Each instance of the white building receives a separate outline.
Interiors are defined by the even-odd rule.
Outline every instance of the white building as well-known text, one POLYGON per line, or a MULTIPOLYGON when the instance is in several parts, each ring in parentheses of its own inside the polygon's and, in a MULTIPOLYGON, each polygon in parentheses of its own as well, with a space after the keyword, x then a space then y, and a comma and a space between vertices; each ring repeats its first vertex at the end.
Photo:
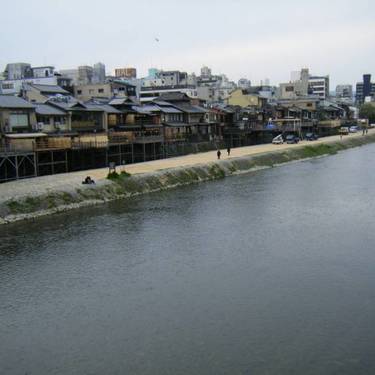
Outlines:
POLYGON ((39 67, 32 67, 31 69, 33 74, 33 78, 41 78, 50 77, 54 76, 54 73, 55 71, 53 66, 41 66, 39 67))
POLYGON ((328 99, 329 95, 329 77, 328 75, 326 76, 310 76, 308 81, 309 83, 309 94, 318 96, 319 98, 324 99, 328 99))

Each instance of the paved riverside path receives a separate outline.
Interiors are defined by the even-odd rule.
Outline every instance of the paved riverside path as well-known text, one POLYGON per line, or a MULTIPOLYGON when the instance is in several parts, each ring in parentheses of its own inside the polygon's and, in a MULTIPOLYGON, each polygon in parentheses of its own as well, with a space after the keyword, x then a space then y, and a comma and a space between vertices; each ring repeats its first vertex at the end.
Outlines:
MULTIPOLYGON (((108 173, 108 168, 102 168, 75 172, 52 175, 32 178, 4 183, 0 184, 0 202, 23 197, 40 195, 48 192, 59 191, 71 191, 76 189, 82 187, 82 182, 86 176, 90 176, 98 183, 106 183, 106 177, 108 173)), ((149 173, 159 170, 201 164, 206 164, 217 160, 216 150, 207 152, 158 160, 127 165, 126 167, 117 167, 118 172, 124 168, 128 173, 133 174, 149 173)), ((292 144, 275 145, 271 144, 265 144, 236 148, 232 148, 230 157, 227 156, 226 149, 222 149, 221 160, 223 160, 264 153, 272 151, 300 147, 307 145, 326 143, 334 141, 340 141, 340 136, 325 137, 313 142, 303 141, 296 145, 292 144)), ((349 137, 362 137, 362 132, 343 136, 343 140, 349 137)), ((368 134, 375 134, 375 129, 370 129, 368 134)))

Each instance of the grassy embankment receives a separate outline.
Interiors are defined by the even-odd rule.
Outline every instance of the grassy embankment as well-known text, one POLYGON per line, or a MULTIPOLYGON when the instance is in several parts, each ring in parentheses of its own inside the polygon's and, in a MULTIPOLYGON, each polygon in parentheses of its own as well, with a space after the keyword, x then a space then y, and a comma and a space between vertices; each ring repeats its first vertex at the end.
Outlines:
POLYGON ((94 185, 83 186, 73 192, 59 191, 49 193, 44 195, 9 201, 0 204, 0 224, 45 215, 89 205, 97 204, 117 199, 168 189, 200 182, 213 180, 236 174, 248 172, 263 168, 271 167, 292 161, 335 154, 339 151, 375 142, 375 135, 370 135, 366 137, 347 138, 340 142, 334 142, 323 144, 312 144, 308 146, 279 150, 262 154, 213 162, 208 164, 204 164, 187 167, 181 167, 159 171, 152 173, 135 175, 131 176, 126 173, 111 176, 107 183, 94 185))

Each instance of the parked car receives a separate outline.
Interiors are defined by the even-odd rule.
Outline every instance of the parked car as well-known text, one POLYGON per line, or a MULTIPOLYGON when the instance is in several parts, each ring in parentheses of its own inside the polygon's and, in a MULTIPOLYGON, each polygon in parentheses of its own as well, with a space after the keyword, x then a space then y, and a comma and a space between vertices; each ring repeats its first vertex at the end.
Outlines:
POLYGON ((318 137, 315 133, 309 132, 310 133, 306 133, 305 138, 305 139, 309 141, 313 141, 318 139, 318 137))
POLYGON ((272 143, 275 144, 283 144, 284 142, 284 140, 281 134, 279 135, 274 138, 273 137, 272 143))
POLYGON ((355 133, 358 132, 359 129, 358 126, 352 126, 349 128, 349 132, 351 133, 355 133))
POLYGON ((298 136, 291 134, 290 134, 286 136, 286 142, 289 144, 297 144, 300 140, 298 136))
POLYGON ((349 133, 349 128, 347 127, 341 127, 339 130, 339 134, 342 135, 348 135, 349 133))

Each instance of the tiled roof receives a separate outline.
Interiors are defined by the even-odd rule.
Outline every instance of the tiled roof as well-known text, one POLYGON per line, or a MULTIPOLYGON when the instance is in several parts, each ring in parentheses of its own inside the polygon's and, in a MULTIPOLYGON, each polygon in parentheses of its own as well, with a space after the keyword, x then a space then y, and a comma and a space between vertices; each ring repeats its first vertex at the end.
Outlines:
POLYGON ((19 97, 7 95, 0 95, 0 108, 34 108, 34 106, 30 103, 23 99, 19 97))

